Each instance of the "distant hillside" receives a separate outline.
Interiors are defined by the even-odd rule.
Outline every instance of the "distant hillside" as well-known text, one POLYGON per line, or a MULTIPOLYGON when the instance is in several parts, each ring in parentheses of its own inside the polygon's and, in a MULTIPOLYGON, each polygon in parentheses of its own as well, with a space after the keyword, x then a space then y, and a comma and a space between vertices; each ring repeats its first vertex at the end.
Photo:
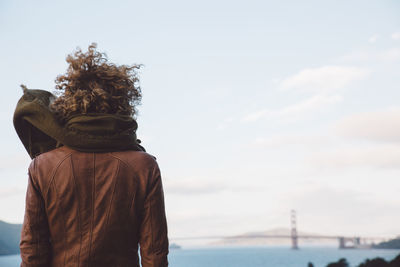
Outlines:
POLYGON ((400 237, 394 239, 384 242, 382 242, 378 244, 373 246, 373 248, 384 249, 400 249, 400 237))
MULTIPOLYGON (((290 246, 291 244, 291 238, 264 238, 260 237, 254 238, 255 236, 270 235, 285 235, 290 236, 291 232, 289 228, 277 228, 266 231, 246 233, 241 235, 233 236, 221 239, 208 245, 213 245, 220 246, 218 245, 227 246, 247 246, 270 245, 274 246, 276 245, 281 246, 279 245, 290 246)), ((336 246, 338 245, 338 241, 330 239, 314 239, 310 238, 304 239, 303 238, 299 240, 300 245, 319 245, 336 246)), ((298 232, 298 235, 319 235, 315 233, 303 232, 298 232)))
POLYGON ((0 221, 0 255, 3 255, 16 254, 20 253, 19 248, 19 244, 20 236, 22 225, 20 224, 10 224, 3 221, 0 221))

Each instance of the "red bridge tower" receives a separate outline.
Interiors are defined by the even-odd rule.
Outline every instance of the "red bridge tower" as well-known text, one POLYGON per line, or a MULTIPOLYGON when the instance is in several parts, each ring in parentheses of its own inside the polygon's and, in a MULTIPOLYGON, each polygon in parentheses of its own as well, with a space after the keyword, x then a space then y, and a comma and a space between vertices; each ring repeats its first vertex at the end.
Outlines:
POLYGON ((292 249, 298 249, 298 239, 296 221, 296 212, 295 210, 291 210, 291 233, 292 249))

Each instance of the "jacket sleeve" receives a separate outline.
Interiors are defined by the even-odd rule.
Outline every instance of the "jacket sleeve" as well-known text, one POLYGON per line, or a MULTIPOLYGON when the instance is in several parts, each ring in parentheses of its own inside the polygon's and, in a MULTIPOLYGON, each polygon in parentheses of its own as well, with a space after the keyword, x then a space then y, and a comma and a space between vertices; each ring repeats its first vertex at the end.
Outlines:
POLYGON ((141 226, 139 243, 140 247, 141 261, 143 267, 163 267, 168 266, 168 262, 167 258, 169 246, 167 232, 167 225, 165 211, 163 190, 160 172, 157 164, 153 171, 152 175, 149 179, 148 193, 145 199, 141 226))
POLYGON ((39 189, 35 183, 32 167, 34 164, 33 161, 29 169, 29 175, 28 186, 26 194, 26 201, 25 212, 21 235, 20 245, 21 259, 22 257, 21 267, 46 267, 50 266, 50 250, 49 231, 46 213, 45 210, 44 201, 39 189))

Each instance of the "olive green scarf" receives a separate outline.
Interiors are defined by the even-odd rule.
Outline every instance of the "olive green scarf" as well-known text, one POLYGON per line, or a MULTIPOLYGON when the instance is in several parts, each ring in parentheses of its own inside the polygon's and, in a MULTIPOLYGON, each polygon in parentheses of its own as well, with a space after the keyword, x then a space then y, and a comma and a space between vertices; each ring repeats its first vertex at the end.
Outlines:
POLYGON ((126 115, 104 114, 89 114, 75 115, 67 118, 66 122, 61 122, 51 110, 49 106, 56 97, 49 92, 42 90, 24 88, 24 93, 18 102, 14 114, 13 123, 19 137, 31 158, 33 158, 40 154, 64 145, 76 150, 86 152, 105 152, 129 150, 145 151, 143 147, 139 145, 140 141, 136 137, 137 122, 131 117, 126 115))

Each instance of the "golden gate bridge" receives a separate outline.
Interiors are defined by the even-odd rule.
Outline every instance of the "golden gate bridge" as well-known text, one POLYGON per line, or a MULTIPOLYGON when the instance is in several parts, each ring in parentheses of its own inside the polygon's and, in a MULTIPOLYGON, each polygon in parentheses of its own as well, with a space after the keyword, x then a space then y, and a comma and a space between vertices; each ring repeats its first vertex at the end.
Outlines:
POLYGON ((327 235, 302 234, 298 234, 297 225, 296 210, 291 210, 290 218, 290 222, 291 226, 289 235, 281 234, 266 234, 248 235, 226 236, 203 236, 185 237, 181 237, 169 238, 172 240, 185 240, 208 239, 223 239, 227 240, 232 239, 252 239, 250 238, 259 239, 269 238, 272 239, 291 239, 291 248, 295 250, 299 248, 298 241, 299 239, 303 239, 338 240, 338 246, 340 249, 357 248, 369 248, 376 241, 382 241, 387 240, 387 238, 381 237, 363 237, 359 236, 327 235))

